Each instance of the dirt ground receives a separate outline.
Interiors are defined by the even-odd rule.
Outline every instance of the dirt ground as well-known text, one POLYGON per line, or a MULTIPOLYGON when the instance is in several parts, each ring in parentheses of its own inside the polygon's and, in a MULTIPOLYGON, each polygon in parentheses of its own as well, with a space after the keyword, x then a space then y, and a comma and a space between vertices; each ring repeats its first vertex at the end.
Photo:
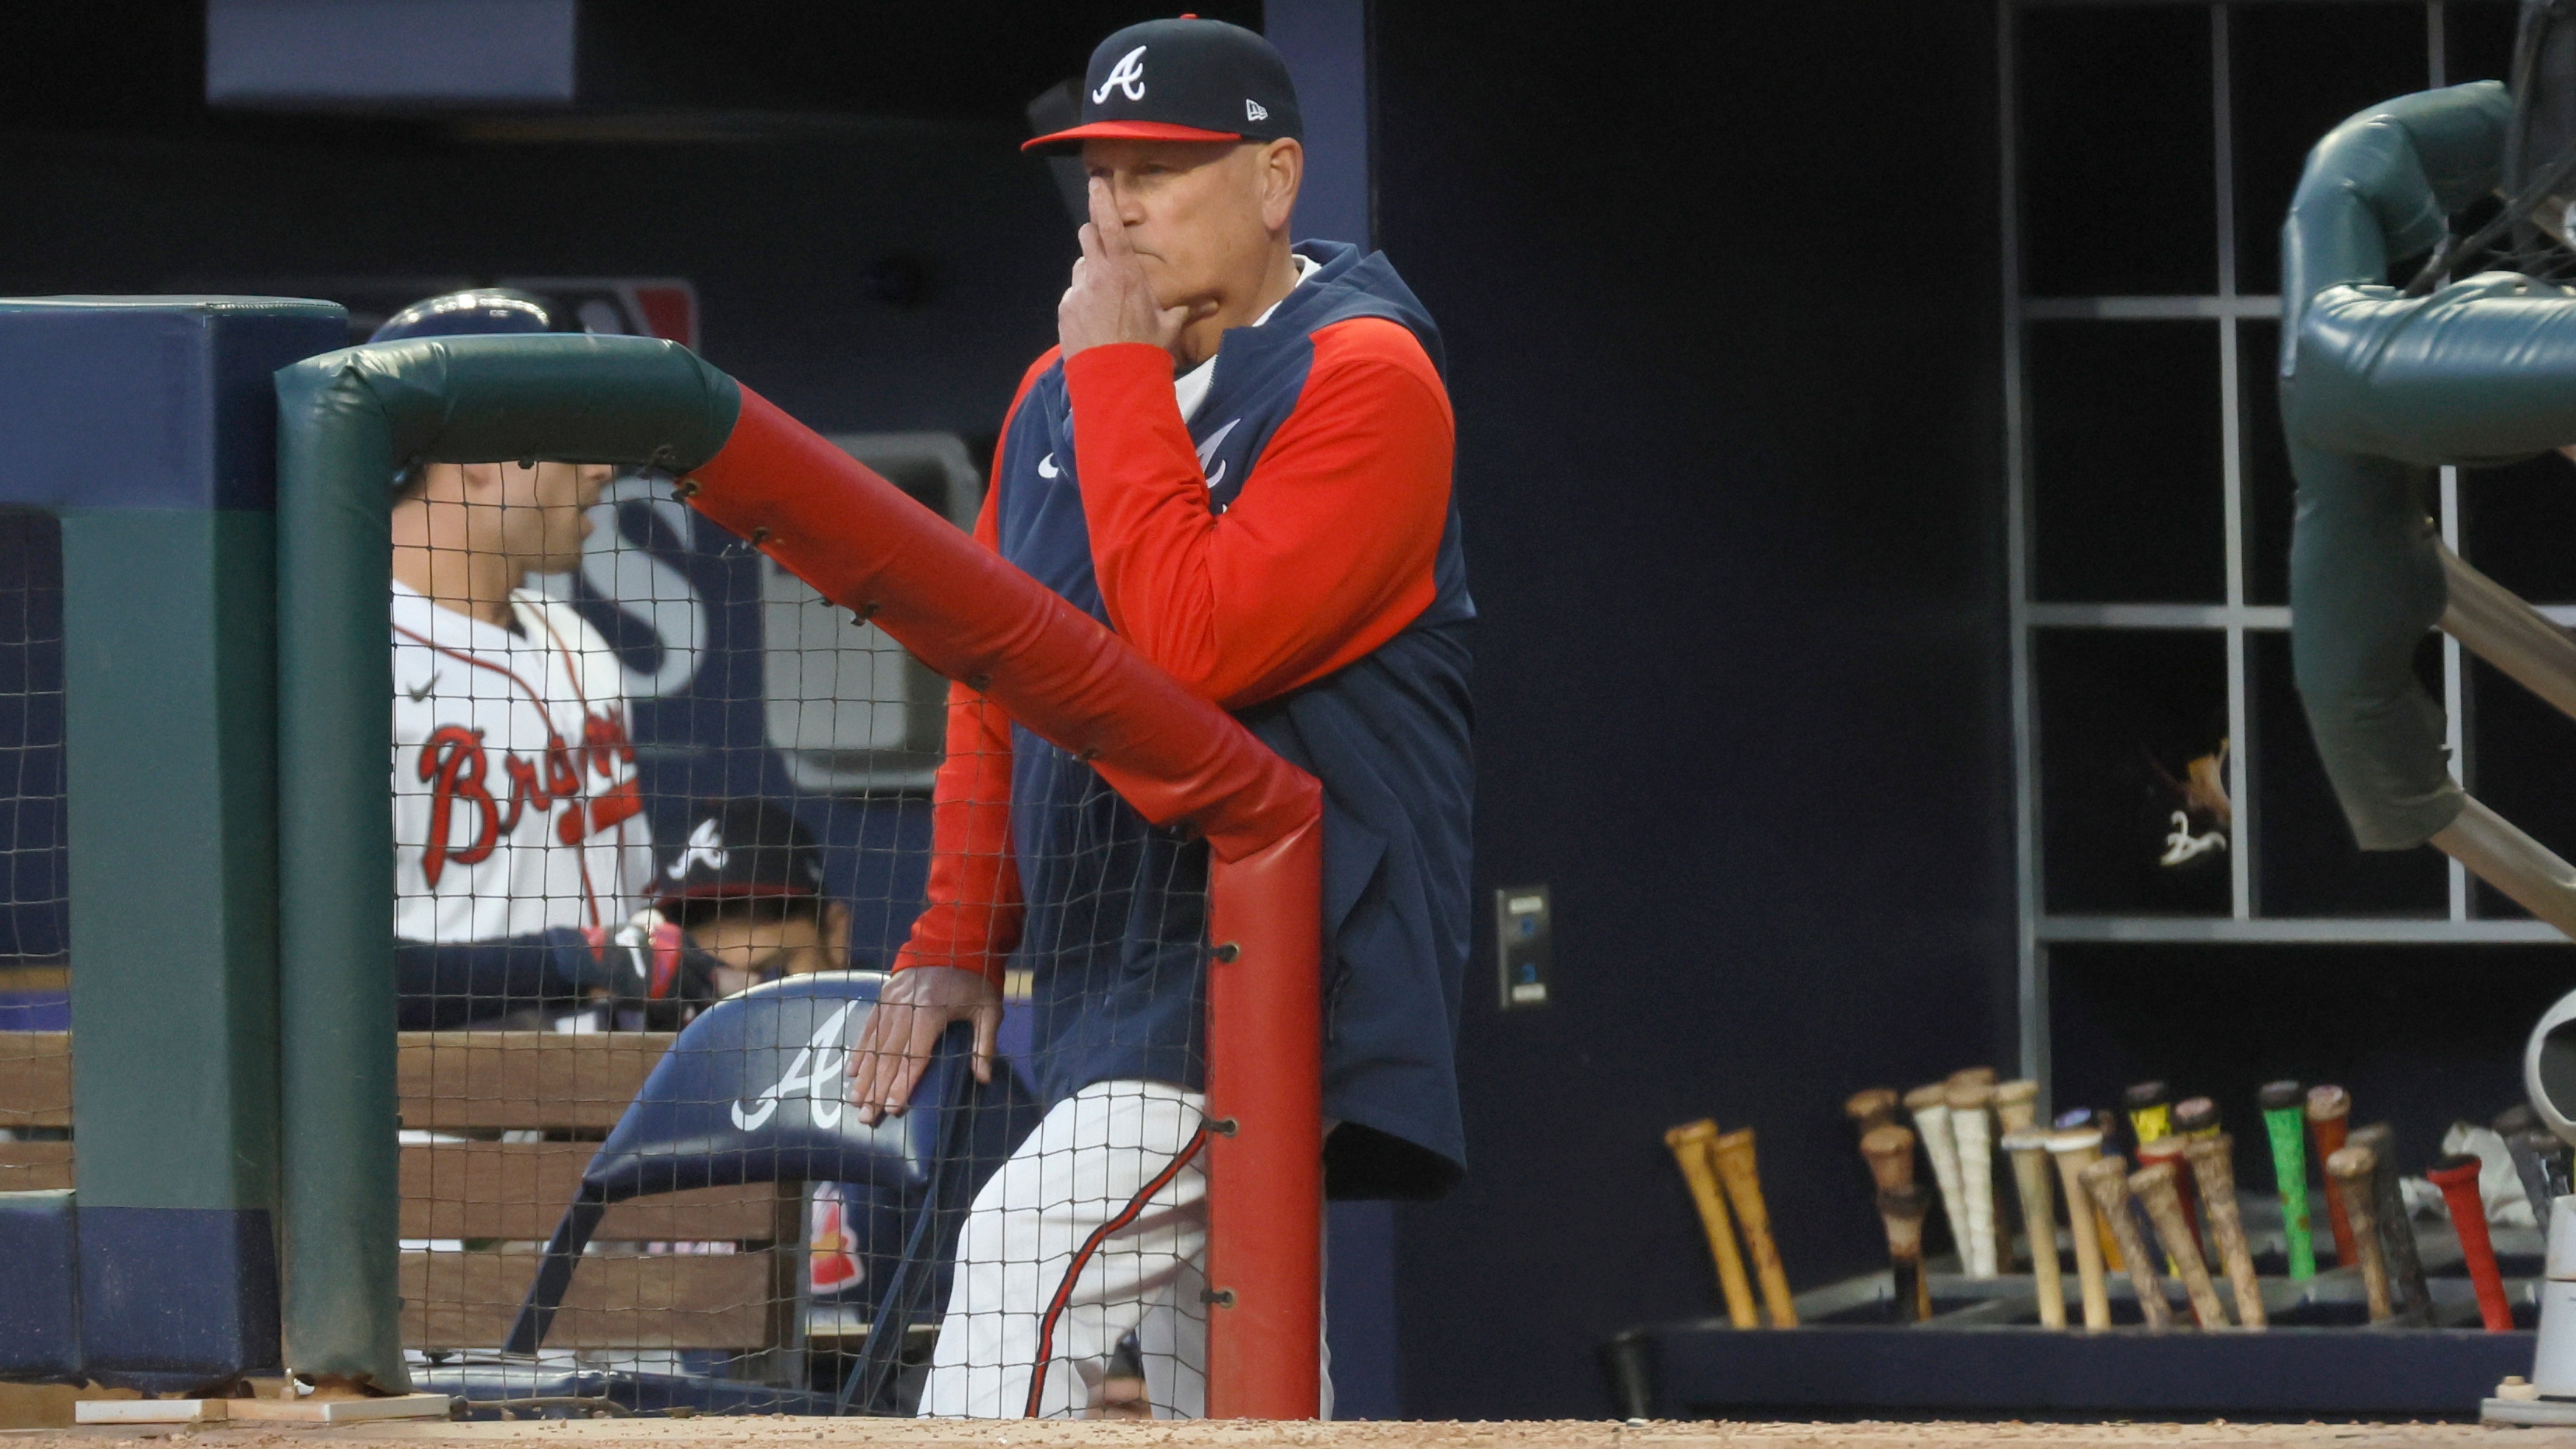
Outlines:
POLYGON ((985 1423, 770 1418, 652 1419, 528 1422, 379 1424, 326 1429, 216 1428, 167 1433, 129 1428, 0 1431, 0 1445, 72 1449, 179 1449, 146 1440, 175 1439, 190 1449, 318 1449, 322 1442, 446 1441, 461 1449, 507 1440, 540 1449, 803 1449, 816 1443, 911 1449, 1155 1449, 1203 1445, 1210 1449, 1791 1449, 1882 1449, 2006 1444, 2029 1449, 2377 1449, 2381 1446, 2486 1446, 2490 1449, 2576 1449, 2576 1431, 2409 1424, 2187 1425, 1656 1423, 1637 1428, 1606 1422, 1278 1424, 985 1423))

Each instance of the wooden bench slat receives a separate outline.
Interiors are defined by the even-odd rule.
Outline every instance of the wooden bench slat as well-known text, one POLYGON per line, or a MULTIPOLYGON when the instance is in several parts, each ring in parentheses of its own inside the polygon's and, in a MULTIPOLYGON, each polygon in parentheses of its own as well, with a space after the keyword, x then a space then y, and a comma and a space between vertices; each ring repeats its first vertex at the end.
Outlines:
POLYGON ((72 1087, 69 1034, 62 1032, 0 1032, 0 1128, 69 1127, 72 1120, 72 1087))
POLYGON ((0 1142, 0 1191, 70 1190, 74 1185, 73 1143, 67 1141, 13 1142, 0 1142))
POLYGON ((403 1125, 423 1129, 492 1128, 605 1129, 613 1126, 676 1035, 668 1033, 561 1034, 538 1032, 470 1032, 400 1033, 397 1077, 403 1125))
MULTIPOLYGON (((578 1190, 581 1174, 596 1151, 596 1144, 469 1142, 404 1146, 401 1152, 401 1236, 408 1238, 485 1238, 541 1240, 549 1237, 578 1190)), ((773 1184, 752 1184, 652 1196, 611 1207, 595 1237, 605 1241, 697 1241, 764 1240, 775 1236, 780 1190, 773 1184)))
MULTIPOLYGON (((591 1256, 583 1258, 546 1340, 547 1348, 757 1349, 769 1340, 772 1253, 713 1256, 591 1256)), ((540 1260, 534 1252, 403 1253, 400 1269, 403 1344, 411 1349, 493 1349, 504 1341, 540 1260)))

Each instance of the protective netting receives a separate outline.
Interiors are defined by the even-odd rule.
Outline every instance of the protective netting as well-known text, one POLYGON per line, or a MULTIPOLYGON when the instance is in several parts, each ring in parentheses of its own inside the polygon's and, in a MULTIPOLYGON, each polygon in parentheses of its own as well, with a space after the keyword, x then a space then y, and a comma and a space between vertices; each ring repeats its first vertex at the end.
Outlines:
MULTIPOLYGON (((1035 739, 971 694, 951 721, 947 685, 888 638, 673 498, 668 477, 547 462, 418 467, 396 493, 390 642, 401 1046, 402 1336, 416 1380, 472 1399, 579 1398, 797 1412, 1196 1413, 1204 1403, 1201 1053, 1207 847, 1139 820, 1082 760, 1035 739), (972 1079, 966 1026, 944 1039, 907 1113, 871 1128, 848 1100, 850 1056, 932 886, 934 842, 946 852, 932 961, 1008 997, 989 1086, 972 1079), (946 817, 934 809, 934 776, 950 749, 946 817)), ((963 441, 942 434, 836 439, 936 513, 970 527, 983 485, 963 441)))
POLYGON ((28 511, 0 510, 0 1192, 72 1187, 68 895, 65 823, 62 549, 59 526, 50 515, 28 511))

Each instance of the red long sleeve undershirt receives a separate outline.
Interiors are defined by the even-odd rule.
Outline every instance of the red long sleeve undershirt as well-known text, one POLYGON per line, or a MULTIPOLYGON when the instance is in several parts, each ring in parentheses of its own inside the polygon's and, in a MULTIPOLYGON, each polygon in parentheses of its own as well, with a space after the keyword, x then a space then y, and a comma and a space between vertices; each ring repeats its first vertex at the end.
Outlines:
MULTIPOLYGON (((1064 365, 1075 423, 1075 453, 1095 571, 1113 629, 1194 691, 1231 710, 1252 706, 1345 666, 1392 639, 1435 598, 1434 567, 1448 513, 1455 426, 1441 382, 1415 337, 1398 323, 1363 317, 1314 332, 1312 362, 1297 404, 1263 449, 1253 476, 1224 514, 1217 514, 1173 390, 1170 354, 1145 343, 1087 348, 1064 365)), ((978 970, 997 981, 1022 924, 1010 829, 1010 721, 1000 708, 959 683, 950 689, 946 760, 936 776, 929 900, 894 968, 937 964, 978 970)), ((997 546, 996 489, 987 495, 974 535, 988 547, 997 546)), ((1024 377, 1013 414, 1053 353, 1024 377)))

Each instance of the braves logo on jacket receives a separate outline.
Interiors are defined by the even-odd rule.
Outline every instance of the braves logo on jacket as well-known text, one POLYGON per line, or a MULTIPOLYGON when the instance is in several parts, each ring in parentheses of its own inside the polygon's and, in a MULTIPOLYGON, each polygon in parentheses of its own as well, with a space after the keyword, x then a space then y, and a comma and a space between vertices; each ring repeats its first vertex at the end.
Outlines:
POLYGON ((390 601, 394 674, 392 776, 397 854, 395 934, 405 940, 444 942, 492 940, 560 927, 612 928, 636 911, 655 872, 615 657, 603 639, 566 604, 530 589, 513 592, 517 631, 446 609, 397 583, 390 601))

